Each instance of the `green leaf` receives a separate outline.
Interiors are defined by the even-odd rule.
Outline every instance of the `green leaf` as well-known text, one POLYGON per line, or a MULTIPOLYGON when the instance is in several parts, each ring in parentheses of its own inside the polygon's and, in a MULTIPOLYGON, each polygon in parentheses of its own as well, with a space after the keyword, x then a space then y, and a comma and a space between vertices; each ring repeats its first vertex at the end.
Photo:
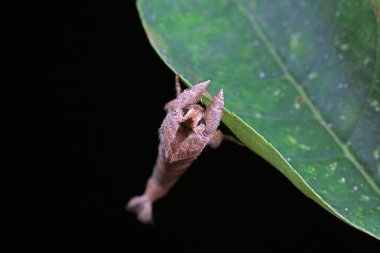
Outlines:
POLYGON ((210 1, 162 0, 158 1, 138 0, 138 6, 142 21, 151 44, 169 67, 182 75, 188 85, 211 79, 210 92, 214 95, 218 89, 223 88, 225 96, 225 112, 223 121, 250 149, 263 157, 280 171, 305 194, 337 217, 358 229, 380 239, 380 24, 377 12, 378 0, 365 1, 349 0, 278 1, 272 0, 232 0, 210 1))

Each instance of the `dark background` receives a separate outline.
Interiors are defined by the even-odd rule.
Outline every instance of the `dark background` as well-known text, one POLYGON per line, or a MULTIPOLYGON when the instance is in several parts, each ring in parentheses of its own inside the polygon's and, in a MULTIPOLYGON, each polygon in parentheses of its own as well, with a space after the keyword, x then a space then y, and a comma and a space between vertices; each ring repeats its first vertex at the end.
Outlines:
POLYGON ((158 142, 158 129, 165 115, 163 105, 174 97, 174 75, 160 59, 149 44, 140 22, 134 1, 100 2, 89 1, 81 3, 16 4, 2 8, 4 29, 2 40, 5 44, 1 51, 1 60, 4 65, 0 93, 1 138, 0 142, 3 215, 2 230, 7 234, 1 240, 14 251, 47 250, 51 252, 81 250, 87 252, 146 252, 150 250, 170 252, 206 252, 213 250, 220 252, 280 252, 288 250, 303 252, 319 252, 332 249, 366 252, 379 245, 378 241, 340 221, 305 196, 274 168, 250 151, 230 143, 224 143, 216 150, 206 149, 167 197, 156 203, 154 207, 155 226, 140 225, 133 215, 125 211, 125 205, 132 196, 142 193, 155 161, 158 142))

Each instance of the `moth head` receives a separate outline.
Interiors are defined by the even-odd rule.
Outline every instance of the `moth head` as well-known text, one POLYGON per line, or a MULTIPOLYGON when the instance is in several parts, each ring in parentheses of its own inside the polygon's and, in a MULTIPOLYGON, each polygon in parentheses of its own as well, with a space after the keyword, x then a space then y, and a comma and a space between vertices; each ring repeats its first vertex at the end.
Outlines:
POLYGON ((179 120, 180 125, 189 129, 193 130, 197 129, 200 125, 205 124, 204 117, 204 108, 201 106, 197 104, 193 104, 182 108, 181 113, 179 116, 179 120))

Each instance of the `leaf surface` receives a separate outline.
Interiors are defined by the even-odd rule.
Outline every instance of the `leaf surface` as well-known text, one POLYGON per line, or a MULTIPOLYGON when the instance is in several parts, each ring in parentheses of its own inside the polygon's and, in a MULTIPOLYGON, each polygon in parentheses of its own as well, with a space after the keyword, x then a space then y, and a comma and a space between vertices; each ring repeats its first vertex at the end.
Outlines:
POLYGON ((167 65, 175 71, 180 73, 188 85, 211 79, 209 90, 213 94, 223 87, 225 96, 225 112, 223 121, 250 149, 263 157, 279 170, 304 193, 334 215, 360 230, 380 239, 380 27, 379 0, 338 0, 334 1, 318 0, 309 1, 241 0, 208 1, 162 0, 158 1, 138 0, 138 7, 143 24, 152 45, 167 65))

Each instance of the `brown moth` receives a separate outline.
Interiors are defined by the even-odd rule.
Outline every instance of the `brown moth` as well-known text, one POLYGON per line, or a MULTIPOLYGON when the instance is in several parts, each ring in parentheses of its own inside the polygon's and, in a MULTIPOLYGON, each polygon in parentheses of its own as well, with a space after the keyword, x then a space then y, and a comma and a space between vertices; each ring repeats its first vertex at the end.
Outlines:
POLYGON ((171 188, 185 172, 206 146, 209 145, 214 148, 218 147, 224 138, 237 142, 237 140, 230 136, 224 136, 220 130, 217 130, 223 113, 224 98, 222 88, 214 98, 211 104, 204 108, 199 104, 202 95, 206 90, 211 81, 207 81, 197 84, 191 88, 181 91, 178 73, 176 76, 176 84, 177 98, 166 104, 165 107, 167 114, 159 130, 160 141, 157 159, 151 176, 148 180, 144 194, 140 196, 133 197, 126 206, 128 210, 137 214, 137 219, 143 223, 148 223, 152 222, 152 206, 153 202, 165 196, 171 188))

